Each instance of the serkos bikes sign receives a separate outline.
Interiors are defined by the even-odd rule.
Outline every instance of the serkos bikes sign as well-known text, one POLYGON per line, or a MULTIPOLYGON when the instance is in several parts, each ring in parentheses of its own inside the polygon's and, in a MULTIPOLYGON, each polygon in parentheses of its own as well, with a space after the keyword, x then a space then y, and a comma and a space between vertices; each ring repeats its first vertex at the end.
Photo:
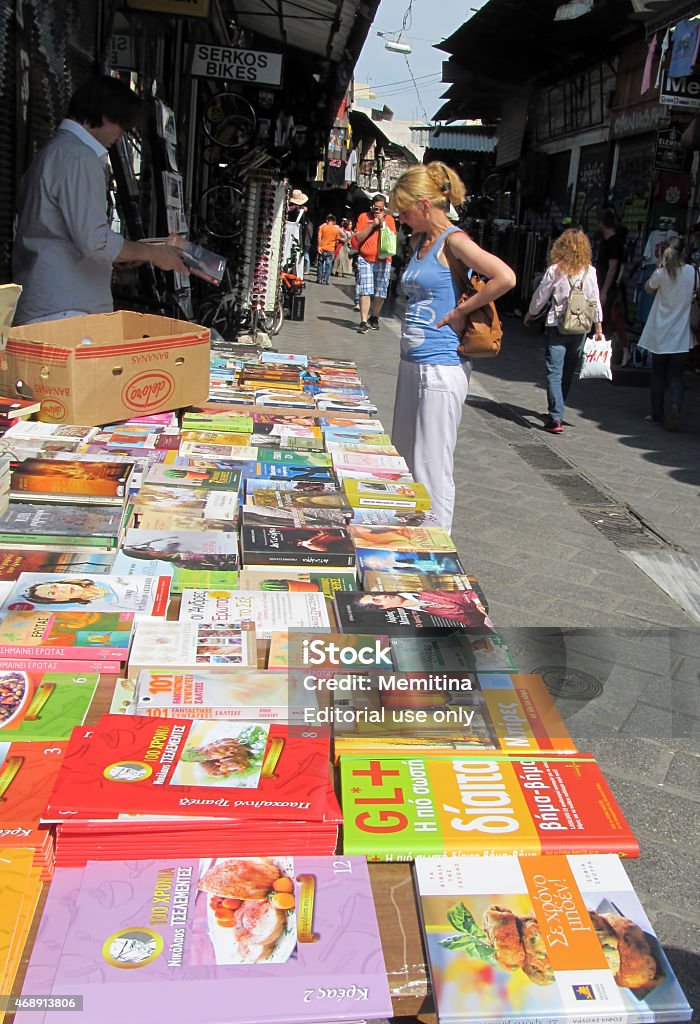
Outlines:
POLYGON ((282 54, 202 44, 195 44, 191 72, 193 76, 228 80, 270 86, 280 86, 282 81, 282 54))

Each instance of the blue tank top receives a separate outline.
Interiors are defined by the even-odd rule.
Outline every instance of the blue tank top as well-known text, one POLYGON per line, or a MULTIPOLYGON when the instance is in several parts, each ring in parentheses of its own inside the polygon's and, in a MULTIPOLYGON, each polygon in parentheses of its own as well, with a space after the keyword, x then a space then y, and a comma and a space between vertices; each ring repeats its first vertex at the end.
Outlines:
POLYGON ((442 263, 438 257, 447 235, 459 229, 450 226, 435 242, 429 251, 420 259, 417 255, 420 245, 415 250, 402 277, 402 287, 408 298, 404 315, 401 342, 401 358, 414 363, 445 365, 459 365, 461 360, 457 352, 457 335, 448 325, 437 329, 434 325, 455 307, 458 294, 450 268, 442 263))

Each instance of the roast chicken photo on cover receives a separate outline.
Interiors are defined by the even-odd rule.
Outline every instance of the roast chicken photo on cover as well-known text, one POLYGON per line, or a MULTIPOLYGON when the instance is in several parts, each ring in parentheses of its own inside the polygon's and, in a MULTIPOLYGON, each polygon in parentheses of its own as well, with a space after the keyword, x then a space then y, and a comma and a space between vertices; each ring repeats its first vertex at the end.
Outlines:
MULTIPOLYGON (((447 915, 449 922, 458 932, 439 943, 449 949, 462 950, 468 955, 496 965, 509 972, 522 970, 532 983, 543 986, 555 983, 555 978, 537 920, 533 915, 518 915, 508 908, 497 904, 490 905, 484 913, 481 928, 464 904, 460 903, 451 908, 447 915)), ((656 957, 649 936, 633 921, 618 914, 588 911, 609 968, 618 986, 634 990, 656 988, 664 979, 665 975, 656 957)))
POLYGON ((209 906, 216 928, 227 929, 235 962, 254 963, 267 960, 273 955, 280 939, 288 935, 295 923, 292 915, 295 907, 294 882, 272 858, 260 857, 225 859, 214 864, 199 878, 198 889, 209 896, 209 906))

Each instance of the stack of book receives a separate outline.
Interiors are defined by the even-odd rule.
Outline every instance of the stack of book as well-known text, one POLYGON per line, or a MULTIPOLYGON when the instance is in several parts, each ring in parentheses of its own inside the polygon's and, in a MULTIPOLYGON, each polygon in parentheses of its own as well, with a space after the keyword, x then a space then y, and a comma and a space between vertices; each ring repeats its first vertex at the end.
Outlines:
MULTIPOLYGON (((36 741, 24 741, 0 742, 0 848, 16 851, 30 851, 32 863, 42 880, 49 879, 53 872, 55 860, 54 834, 43 822, 46 802, 58 775, 66 744, 52 740, 49 744, 37 738, 36 741)), ((0 917, 0 929, 5 923, 0 917)))
POLYGON ((146 848, 153 855, 167 857, 273 856, 279 853, 329 855, 336 849, 340 813, 329 772, 330 732, 302 733, 301 729, 277 722, 104 715, 94 727, 75 729, 44 813, 44 821, 58 823, 57 863, 63 866, 80 865, 91 859, 137 859, 146 848))
POLYGON ((4 435, 9 428, 19 423, 30 419, 39 413, 41 406, 41 402, 22 399, 3 397, 0 396, 0 436, 4 435))
POLYGON ((0 455, 0 516, 4 515, 9 505, 10 498, 11 464, 8 455, 0 455))
MULTIPOLYGON (((12 993, 22 956, 42 890, 40 871, 35 864, 31 850, 6 846, 0 839, 0 988, 3 993, 12 993)), ((11 996, 7 1004, 0 1011, 3 1020, 5 1010, 13 1009, 11 996)))

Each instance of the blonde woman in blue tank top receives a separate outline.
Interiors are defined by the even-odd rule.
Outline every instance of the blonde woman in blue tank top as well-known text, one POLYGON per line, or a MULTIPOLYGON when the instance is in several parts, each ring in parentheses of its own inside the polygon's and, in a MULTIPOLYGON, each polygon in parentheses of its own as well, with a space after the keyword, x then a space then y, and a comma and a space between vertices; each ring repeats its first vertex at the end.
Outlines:
POLYGON ((409 466, 414 478, 429 489, 437 524, 451 531, 454 507, 453 457, 463 406, 467 396, 471 362, 460 357, 456 348, 470 313, 505 293, 515 285, 515 274, 502 260, 480 248, 466 233, 454 227, 447 215, 451 203, 457 206, 465 200, 465 187, 454 171, 440 161, 411 167, 399 177, 391 196, 391 207, 412 230, 412 254, 401 281, 408 300, 402 326, 401 355, 395 400, 392 441, 409 466), (458 264, 488 279, 484 289, 457 307, 460 290, 447 263, 447 250, 453 266, 458 264))

